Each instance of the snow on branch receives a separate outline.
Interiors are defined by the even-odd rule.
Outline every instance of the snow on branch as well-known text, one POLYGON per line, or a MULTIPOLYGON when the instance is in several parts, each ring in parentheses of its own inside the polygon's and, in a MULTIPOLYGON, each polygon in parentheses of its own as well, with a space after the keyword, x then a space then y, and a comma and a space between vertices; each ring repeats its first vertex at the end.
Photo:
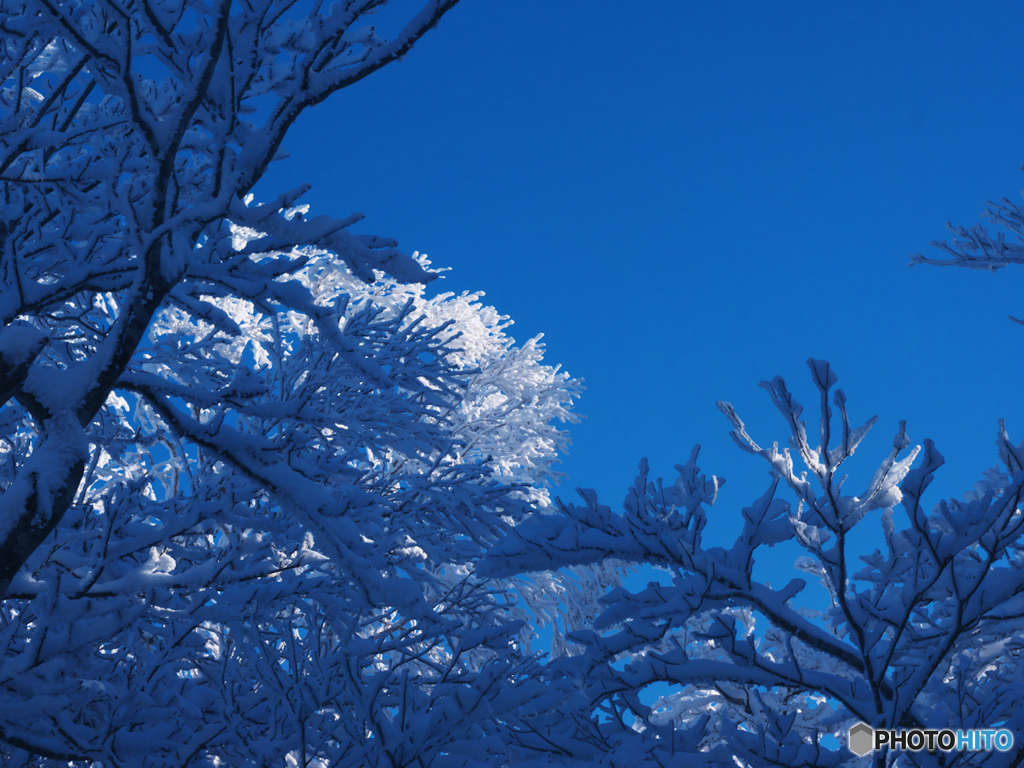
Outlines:
MULTIPOLYGON (((599 503, 593 491, 581 491, 584 505, 560 504, 550 513, 528 519, 488 553, 481 572, 501 575, 611 559, 661 569, 667 577, 635 592, 622 587, 607 593, 592 628, 569 635, 580 652, 552 663, 550 673, 571 681, 582 696, 555 717, 536 716, 535 731, 560 734, 579 765, 605 765, 585 745, 593 740, 615 745, 614 754, 651 754, 652 764, 671 765, 671 754, 702 765, 867 765, 845 748, 846 729, 860 721, 882 728, 988 727, 1023 722, 1019 709, 1024 638, 1019 622, 1024 584, 1022 444, 1015 447, 1000 424, 998 466, 961 501, 945 500, 926 512, 920 499, 943 458, 928 440, 918 467, 902 422, 892 446, 861 494, 846 493, 839 472, 875 420, 852 431, 843 394, 828 363, 808 360, 820 404, 816 441, 801 418, 803 408, 780 377, 762 384, 788 427, 790 449, 761 448, 730 405, 720 403, 740 447, 765 459, 774 475, 766 494, 741 511, 742 528, 731 548, 706 547, 701 535, 720 480, 698 474, 696 448, 673 486, 650 480, 645 461, 620 515, 599 503), (826 606, 805 599, 806 580, 797 577, 781 588, 759 580, 754 567, 760 550, 786 542, 803 550, 794 566, 825 586, 826 606), (866 553, 852 543, 851 530, 876 525, 885 549, 866 553), (642 692, 654 685, 672 686, 653 706, 643 701, 642 692)), ((1016 765, 1024 746, 985 755, 986 765, 1016 765)), ((900 753, 897 763, 937 765, 911 753, 900 753)), ((522 748, 539 749, 534 739, 522 738, 522 748)))

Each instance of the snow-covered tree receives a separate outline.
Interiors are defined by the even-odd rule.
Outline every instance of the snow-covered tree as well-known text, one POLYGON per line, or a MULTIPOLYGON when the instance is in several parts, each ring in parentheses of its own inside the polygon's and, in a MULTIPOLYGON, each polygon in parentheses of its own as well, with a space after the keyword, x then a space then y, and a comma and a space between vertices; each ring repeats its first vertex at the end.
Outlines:
MULTIPOLYGON (((366 22, 386 2, 369 0, 324 4, 316 0, 197 1, 0 0, 0 321, 0 371, 3 402, 14 399, 33 424, 0 500, 0 594, 72 504, 90 462, 88 431, 137 359, 137 351, 160 308, 175 306, 229 330, 222 312, 205 297, 223 296, 304 314, 332 339, 333 349, 381 389, 393 386, 389 375, 335 326, 335 312, 318 307, 302 284, 285 278, 303 265, 288 253, 294 245, 318 245, 336 252, 360 278, 380 268, 400 280, 427 280, 429 275, 386 240, 347 232, 355 219, 282 217, 302 190, 293 191, 266 205, 248 206, 243 200, 281 148, 288 129, 303 111, 402 56, 455 4, 456 0, 430 0, 388 41, 366 22), (229 222, 267 234, 242 252, 234 248, 229 222), (256 261, 252 255, 273 250, 286 255, 256 261)), ((207 397, 218 392, 232 372, 209 370, 207 397)), ((283 480, 263 477, 269 488, 283 480)))
MULTIPOLYGON (((473 295, 424 297, 422 289, 376 273, 372 284, 359 279, 331 252, 309 248, 290 277, 336 325, 333 337, 306 314, 227 296, 208 296, 203 316, 177 304, 159 309, 131 364, 88 432, 91 448, 85 477, 63 520, 15 577, 4 603, 0 735, 13 764, 100 760, 105 765, 267 764, 326 765, 482 765, 507 750, 509 724, 547 691, 529 646, 536 585, 483 581, 472 573, 481 551, 546 500, 545 485, 558 477, 552 465, 568 438, 551 422, 576 420, 569 410, 580 384, 542 362, 539 339, 517 348, 505 332, 509 322, 473 295), (366 360, 389 372, 385 389, 365 375, 366 360), (339 334, 350 346, 347 358, 335 346, 339 334)), ((11 410, 2 453, 10 477, 35 430, 30 417, 11 410)), ((89 317, 100 323, 117 311, 113 294, 98 297, 89 317)), ((234 227, 236 249, 262 234, 234 227)), ((261 254, 257 264, 282 255, 261 254)))
POLYGON ((79 761, 107 765, 441 765, 485 763, 504 748, 509 713, 535 702, 543 690, 523 636, 523 608, 507 590, 472 574, 479 553, 542 500, 556 450, 566 439, 549 421, 565 417, 579 385, 541 363, 536 341, 517 349, 502 333, 503 320, 472 297, 423 298, 405 285, 433 279, 423 260, 399 253, 392 241, 348 231, 359 218, 306 217, 295 190, 259 206, 247 194, 279 152, 288 129, 303 111, 405 54, 456 2, 429 0, 387 41, 366 23, 385 1, 262 0, 244 3, 0 0, 0 305, 4 320, 0 340, 0 600, 0 748, 8 764, 79 761))
POLYGON ((645 461, 619 515, 600 503, 592 492, 583 492, 584 505, 557 504, 552 513, 534 516, 515 528, 489 555, 482 570, 494 576, 600 562, 608 558, 656 567, 667 577, 636 592, 621 588, 608 593, 593 628, 570 635, 583 652, 553 662, 546 673, 565 699, 555 715, 534 717, 517 734, 520 749, 546 751, 554 762, 571 765, 692 766, 1018 765, 1024 756, 1021 740, 1009 751, 881 751, 859 758, 845 748, 847 729, 858 722, 891 729, 1003 728, 1022 733, 1024 614, 1024 517, 1020 509, 1024 476, 1024 444, 1013 446, 1001 424, 997 442, 1000 462, 962 500, 941 501, 927 512, 921 498, 943 458, 931 441, 913 449, 901 422, 889 453, 879 464, 866 488, 855 496, 844 489, 844 466, 875 421, 851 427, 845 399, 827 362, 808 361, 820 404, 817 434, 809 437, 801 407, 780 377, 762 384, 789 426, 789 448, 757 444, 729 403, 720 403, 738 446, 768 462, 773 478, 764 495, 742 510, 742 529, 731 548, 704 546, 702 532, 722 481, 699 473, 697 447, 671 486, 650 479, 645 461), (801 595, 807 582, 799 577, 782 584, 758 580, 753 571, 758 551, 786 541, 804 548, 796 567, 824 585, 829 600, 823 611, 801 595), (880 549, 859 553, 849 539, 854 526, 878 526, 880 549), (671 693, 645 704, 643 690, 655 684, 671 685, 671 693))

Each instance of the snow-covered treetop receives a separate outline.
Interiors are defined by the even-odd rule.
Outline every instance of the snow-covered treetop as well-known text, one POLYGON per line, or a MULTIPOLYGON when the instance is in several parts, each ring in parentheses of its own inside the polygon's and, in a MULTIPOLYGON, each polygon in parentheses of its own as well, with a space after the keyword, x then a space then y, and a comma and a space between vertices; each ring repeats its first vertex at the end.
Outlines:
MULTIPOLYGON (((554 663, 548 672, 584 694, 546 722, 545 738, 566 746, 579 739, 612 744, 631 755, 649 755, 650 765, 861 766, 870 762, 822 741, 827 734, 845 743, 846 729, 859 721, 881 729, 1024 727, 1020 619, 1024 594, 1024 444, 1013 445, 1001 423, 997 440, 1000 463, 959 500, 941 501, 927 511, 921 500, 943 458, 930 440, 912 448, 903 423, 866 487, 853 494, 844 484, 846 466, 875 420, 853 427, 845 397, 828 362, 808 360, 819 403, 817 429, 810 433, 802 408, 780 376, 761 383, 788 426, 788 447, 756 442, 730 404, 719 403, 739 447, 766 460, 773 476, 766 493, 741 510, 738 535, 730 548, 711 547, 702 542, 708 507, 716 501, 720 479, 699 473, 696 448, 673 484, 652 481, 645 461, 620 513, 600 503, 592 491, 582 492, 584 504, 559 503, 553 513, 530 517, 490 551, 480 570, 497 577, 614 559, 658 568, 666 575, 643 589, 610 591, 591 627, 568 635, 582 652, 554 663), (753 567, 762 550, 786 541, 801 548, 795 568, 823 584, 828 599, 824 609, 803 597, 806 578, 761 580, 753 567), (851 542, 850 531, 866 525, 879 527, 879 549, 864 554, 851 542), (659 683, 671 691, 653 704, 640 694, 659 683)), ((876 754, 873 765, 1017 765, 1024 750, 982 755, 964 752, 951 763, 923 753, 876 754)))

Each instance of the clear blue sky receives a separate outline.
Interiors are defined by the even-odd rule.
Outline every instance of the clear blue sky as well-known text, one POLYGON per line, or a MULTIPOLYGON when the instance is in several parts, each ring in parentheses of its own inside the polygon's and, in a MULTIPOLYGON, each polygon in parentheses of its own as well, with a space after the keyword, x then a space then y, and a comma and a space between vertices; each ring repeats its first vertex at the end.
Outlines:
POLYGON ((948 461, 932 490, 960 495, 995 461, 995 420, 1005 416, 1012 439, 1024 438, 1020 356, 1024 331, 1005 317, 1024 314, 1020 271, 984 272, 906 266, 910 255, 947 236, 944 222, 974 223, 988 198, 1016 197, 1024 182, 1024 58, 1020 43, 1024 5, 1018 2, 684 3, 671 0, 464 0, 412 53, 308 114, 284 143, 291 159, 275 164, 260 188, 266 195, 310 181, 313 210, 340 216, 357 210, 368 215, 361 230, 391 236, 451 271, 439 289, 486 291, 488 302, 514 318, 517 339, 545 333, 548 360, 587 382, 578 410, 588 419, 575 427, 561 495, 590 486, 617 508, 642 456, 667 480, 697 442, 703 445, 701 467, 729 479, 710 527, 734 535, 738 509, 764 490, 767 467, 734 447, 715 400, 732 401, 761 444, 786 439, 784 424, 756 383, 781 373, 814 418, 816 400, 804 362, 810 355, 832 361, 855 420, 881 417, 850 475, 861 483, 887 451, 900 418, 914 443, 931 436, 948 461))

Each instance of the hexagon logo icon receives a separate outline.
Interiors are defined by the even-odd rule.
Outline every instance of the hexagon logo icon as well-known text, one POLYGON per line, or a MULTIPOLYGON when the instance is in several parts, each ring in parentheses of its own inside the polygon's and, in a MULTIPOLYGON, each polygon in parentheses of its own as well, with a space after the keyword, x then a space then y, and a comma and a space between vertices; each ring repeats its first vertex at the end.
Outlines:
POLYGON ((848 731, 848 748, 855 754, 859 756, 864 756, 873 750, 873 731, 871 727, 862 722, 852 727, 848 731))

